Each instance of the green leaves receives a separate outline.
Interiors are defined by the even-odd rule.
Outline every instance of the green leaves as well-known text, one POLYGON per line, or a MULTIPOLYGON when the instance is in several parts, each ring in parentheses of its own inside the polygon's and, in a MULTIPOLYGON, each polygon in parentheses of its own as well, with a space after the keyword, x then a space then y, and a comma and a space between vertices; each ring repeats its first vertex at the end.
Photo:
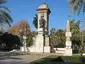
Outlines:
POLYGON ((53 27, 50 31, 50 36, 52 41, 51 45, 55 47, 65 47, 65 39, 66 41, 65 36, 65 31, 63 29, 59 29, 57 30, 54 28, 53 27))
POLYGON ((0 4, 6 3, 8 0, 0 0, 0 4))
POLYGON ((27 37, 27 45, 25 45, 29 47, 33 45, 33 34, 29 34, 27 37))
MULTIPOLYGON (((11 12, 7 7, 3 6, 0 5, 0 22, 3 23, 7 23, 10 27, 11 25, 11 24, 13 21, 9 13, 11 12)), ((6 3, 8 1, 6 0, 0 0, 0 4, 6 3)))
POLYGON ((38 26, 38 17, 36 13, 35 16, 33 19, 33 24, 37 30, 38 26))
POLYGON ((9 10, 10 9, 4 6, 0 6, 0 9, 8 12, 12 12, 9 10))
POLYGON ((79 15, 83 7, 83 13, 85 10, 85 0, 70 0, 69 3, 69 7, 72 8, 72 14, 74 15, 76 12, 78 16, 79 15))
POLYGON ((50 31, 50 35, 52 35, 56 33, 56 29, 55 28, 51 28, 50 31))
POLYGON ((3 18, 0 19, 2 20, 2 23, 5 22, 10 26, 10 23, 14 21, 12 19, 11 16, 7 12, 0 10, 0 12, 2 15, 3 18), (4 19, 3 19, 4 18, 4 19))
POLYGON ((75 45, 80 46, 81 42, 81 38, 80 40, 81 37, 80 28, 80 23, 79 19, 76 23, 74 18, 72 21, 71 19, 71 26, 72 38, 72 44, 75 45))

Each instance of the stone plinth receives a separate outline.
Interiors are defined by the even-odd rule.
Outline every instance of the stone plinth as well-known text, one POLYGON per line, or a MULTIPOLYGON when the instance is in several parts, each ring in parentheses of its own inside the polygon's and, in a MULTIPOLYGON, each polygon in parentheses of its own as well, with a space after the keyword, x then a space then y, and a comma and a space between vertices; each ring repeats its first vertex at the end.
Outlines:
POLYGON ((72 56, 72 49, 70 48, 66 48, 65 50, 65 54, 63 55, 68 56, 72 56))
POLYGON ((29 52, 36 52, 36 47, 32 46, 34 47, 28 47, 29 52))
POLYGON ((50 53, 50 46, 44 46, 44 53, 50 53))
POLYGON ((25 46, 21 47, 20 51, 21 50, 23 52, 27 52, 27 50, 28 52, 27 47, 23 47, 25 46))
POLYGON ((45 53, 50 53, 49 38, 47 35, 45 38, 45 42, 48 44, 45 44, 43 39, 44 39, 43 35, 41 34, 40 36, 39 33, 36 37, 35 44, 36 45, 28 48, 30 52, 45 53), (44 47, 44 45, 45 45, 45 46, 44 47))
POLYGON ((43 42, 44 42, 43 38, 44 40, 42 33, 41 35, 37 35, 36 40, 35 44, 36 42, 36 52, 43 52, 44 46, 43 48, 44 44, 43 42))
POLYGON ((73 33, 69 32, 66 32, 66 37, 72 37, 71 33, 72 34, 73 33))
POLYGON ((72 44, 72 42, 70 41, 66 41, 66 48, 71 48, 72 44))

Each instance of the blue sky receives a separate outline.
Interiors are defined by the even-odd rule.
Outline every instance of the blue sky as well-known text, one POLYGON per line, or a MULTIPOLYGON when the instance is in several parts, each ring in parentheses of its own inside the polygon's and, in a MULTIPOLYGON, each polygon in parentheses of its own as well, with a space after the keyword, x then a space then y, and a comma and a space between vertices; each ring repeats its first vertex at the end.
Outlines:
MULTIPOLYGON (((32 23, 34 15, 37 13, 36 8, 38 8, 38 6, 42 4, 44 2, 45 2, 49 5, 51 12, 49 20, 49 26, 50 30, 52 28, 61 29, 59 28, 65 29, 66 27, 66 22, 68 18, 68 16, 70 13, 70 11, 68 7, 68 0, 7 0, 9 1, 5 4, 4 5, 8 7, 11 11, 11 15, 13 19, 14 23, 13 21, 12 25, 17 23, 21 20, 27 20, 30 25, 32 31, 35 30, 35 29, 32 23)), ((83 16, 81 12, 80 16, 76 16, 72 17, 71 15, 71 19, 75 18, 77 20, 82 20, 83 18, 83 16)))

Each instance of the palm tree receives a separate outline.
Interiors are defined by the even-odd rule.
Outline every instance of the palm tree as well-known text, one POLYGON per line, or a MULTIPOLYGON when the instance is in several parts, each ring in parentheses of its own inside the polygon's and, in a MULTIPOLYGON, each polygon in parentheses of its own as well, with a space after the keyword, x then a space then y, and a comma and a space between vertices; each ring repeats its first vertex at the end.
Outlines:
POLYGON ((38 15, 36 13, 35 16, 33 19, 33 24, 37 30, 38 26, 38 15))
POLYGON ((73 9, 72 10, 73 16, 76 12, 77 14, 78 15, 79 15, 83 7, 83 12, 85 12, 85 0, 69 0, 69 7, 73 9))
POLYGON ((1 5, 7 2, 7 0, 0 0, 0 20, 1 26, 6 23, 10 26, 11 22, 13 22, 13 21, 9 13, 12 12, 6 7, 1 5))

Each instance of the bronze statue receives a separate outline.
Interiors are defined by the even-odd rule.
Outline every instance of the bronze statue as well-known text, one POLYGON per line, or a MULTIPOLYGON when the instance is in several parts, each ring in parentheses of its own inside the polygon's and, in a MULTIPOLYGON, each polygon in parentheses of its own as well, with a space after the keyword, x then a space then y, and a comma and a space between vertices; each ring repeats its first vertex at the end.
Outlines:
POLYGON ((39 21, 40 24, 40 28, 44 28, 45 26, 45 21, 43 17, 45 16, 41 16, 40 21, 39 19, 40 23, 39 21))

